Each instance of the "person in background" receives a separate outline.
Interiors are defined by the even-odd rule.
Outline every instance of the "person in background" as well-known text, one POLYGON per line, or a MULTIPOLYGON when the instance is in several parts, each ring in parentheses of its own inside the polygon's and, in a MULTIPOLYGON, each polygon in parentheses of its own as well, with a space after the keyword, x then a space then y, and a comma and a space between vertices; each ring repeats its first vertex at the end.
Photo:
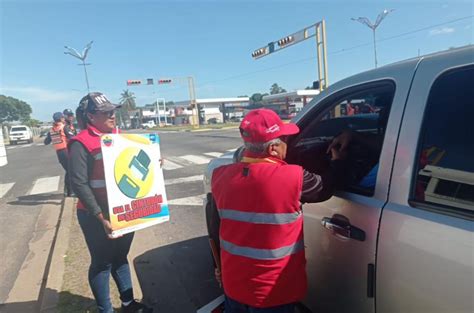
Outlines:
POLYGON ((64 195, 70 197, 75 195, 73 192, 70 182, 70 177, 68 173, 68 154, 67 145, 68 141, 73 137, 69 132, 65 131, 65 120, 63 115, 60 111, 53 114, 53 126, 47 134, 46 138, 44 140, 44 144, 47 145, 52 144, 56 152, 58 160, 61 165, 65 171, 64 188, 64 195))
POLYGON ((298 125, 290 123, 284 124, 274 111, 266 109, 257 109, 249 112, 240 124, 240 131, 245 148, 240 162, 219 167, 214 170, 212 178, 212 191, 220 219, 217 223, 219 230, 219 239, 211 238, 214 242, 220 242, 220 258, 221 270, 216 269, 216 278, 222 282, 225 296, 225 313, 249 312, 286 313, 294 312, 296 303, 305 297, 307 288, 303 234, 303 219, 301 203, 323 201, 331 197, 339 178, 343 177, 345 152, 335 147, 330 150, 332 158, 329 170, 320 175, 308 172, 298 165, 287 164, 284 160, 287 153, 286 137, 299 133, 298 125))
POLYGON ((87 128, 87 124, 85 120, 85 116, 84 109, 80 106, 79 105, 76 109, 75 116, 76 114, 76 119, 79 130, 79 132, 87 128))
POLYGON ((110 299, 109 281, 111 274, 119 290, 121 302, 121 313, 151 313, 152 309, 134 300, 130 269, 127 257, 135 233, 130 233, 114 239, 110 235, 112 231, 111 225, 108 219, 108 206, 100 139, 102 134, 117 133, 115 116, 116 110, 120 106, 111 103, 106 96, 98 92, 93 92, 84 96, 80 102, 83 120, 87 127, 71 140, 69 144, 70 158, 70 170, 72 186, 79 199, 77 206, 77 215, 91 258, 91 263, 89 269, 89 283, 95 298, 99 313, 112 313, 113 309, 110 299))
POLYGON ((71 109, 65 109, 63 112, 63 114, 65 118, 65 132, 69 132, 70 136, 72 137, 76 135, 77 135, 77 131, 74 126, 74 121, 75 119, 74 114, 71 109))

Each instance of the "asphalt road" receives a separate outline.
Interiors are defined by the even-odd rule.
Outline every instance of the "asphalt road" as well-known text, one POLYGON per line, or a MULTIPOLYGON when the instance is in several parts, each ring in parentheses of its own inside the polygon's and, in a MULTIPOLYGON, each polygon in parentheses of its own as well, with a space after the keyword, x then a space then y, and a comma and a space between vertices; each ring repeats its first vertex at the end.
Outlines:
MULTIPOLYGON (((179 294, 181 298, 174 296, 172 288, 160 291, 161 295, 157 298, 152 295, 146 295, 150 301, 157 301, 162 312, 173 312, 176 303, 183 302, 194 308, 203 305, 209 294, 194 287, 200 277, 199 268, 194 266, 194 272, 188 272, 193 266, 194 253, 201 262, 208 263, 210 257, 207 246, 204 212, 202 208, 203 186, 201 176, 208 161, 217 156, 239 146, 241 142, 237 129, 197 132, 160 132, 161 151, 165 161, 164 172, 167 194, 170 205, 171 222, 154 228, 155 238, 151 239, 161 248, 148 253, 161 255, 165 263, 171 260, 181 263, 182 274, 196 275, 194 279, 179 278, 187 292, 179 294)), ((58 162, 53 147, 42 145, 38 139, 33 145, 7 146, 8 165, 0 168, 0 235, 1 267, 0 303, 4 302, 15 282, 19 271, 26 260, 39 213, 44 205, 60 206, 63 196, 63 171, 58 162)), ((169 279, 165 274, 155 273, 157 280, 169 279)), ((138 262, 147 256, 138 256, 138 262)), ((216 282, 206 282, 214 286, 216 282)))

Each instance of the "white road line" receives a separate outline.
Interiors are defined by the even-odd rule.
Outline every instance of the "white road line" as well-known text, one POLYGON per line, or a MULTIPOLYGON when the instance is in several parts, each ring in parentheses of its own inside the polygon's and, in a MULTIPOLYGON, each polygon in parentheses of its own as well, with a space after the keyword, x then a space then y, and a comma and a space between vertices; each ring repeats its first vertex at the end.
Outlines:
POLYGON ((53 192, 57 191, 59 186, 60 176, 56 176, 52 177, 49 177, 37 179, 29 195, 41 194, 44 193, 53 192))
POLYGON ((174 163, 182 167, 191 165, 194 164, 186 160, 179 157, 167 156, 165 156, 165 161, 164 165, 169 160, 174 163))
POLYGON ((205 195, 206 194, 202 194, 202 195, 182 198, 170 200, 168 200, 168 204, 171 205, 181 205, 198 206, 202 206, 205 195))
POLYGON ((165 185, 170 185, 184 183, 188 182, 201 181, 203 180, 203 175, 197 175, 195 176, 187 177, 165 180, 165 185))
POLYGON ((223 153, 217 152, 209 152, 207 153, 203 153, 206 155, 217 158, 223 155, 223 153))
POLYGON ((0 199, 3 198, 4 195, 12 188, 15 183, 6 183, 4 184, 0 184, 0 199))
POLYGON ((232 152, 237 150, 237 148, 236 148, 227 150, 225 151, 232 152))
POLYGON ((5 148, 7 149, 5 150, 9 150, 14 149, 19 147, 17 146, 9 146, 5 148))
POLYGON ((34 144, 27 144, 25 145, 20 146, 23 148, 32 146, 34 144))
POLYGON ((165 158, 163 165, 163 169, 166 170, 174 170, 180 168, 184 167, 178 164, 173 162, 167 158, 165 158))
POLYGON ((190 162, 197 164, 207 164, 211 159, 205 157, 194 155, 183 155, 185 156, 180 156, 180 158, 184 159, 190 162))

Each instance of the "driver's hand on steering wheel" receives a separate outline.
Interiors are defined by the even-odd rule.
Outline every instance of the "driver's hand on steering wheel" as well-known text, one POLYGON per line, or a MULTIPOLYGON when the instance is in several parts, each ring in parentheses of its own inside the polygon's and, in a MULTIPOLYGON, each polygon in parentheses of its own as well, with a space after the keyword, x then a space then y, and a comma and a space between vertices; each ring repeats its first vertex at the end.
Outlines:
POLYGON ((346 130, 333 139, 327 150, 327 153, 329 153, 333 154, 331 150, 335 149, 339 150, 339 152, 343 151, 347 151, 346 150, 349 144, 353 139, 353 134, 350 130, 346 130))

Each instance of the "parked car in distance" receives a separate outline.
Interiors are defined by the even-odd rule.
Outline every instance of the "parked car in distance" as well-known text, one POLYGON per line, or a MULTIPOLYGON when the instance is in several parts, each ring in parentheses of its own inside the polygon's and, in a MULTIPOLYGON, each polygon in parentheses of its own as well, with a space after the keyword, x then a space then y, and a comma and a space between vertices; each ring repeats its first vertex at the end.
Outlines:
POLYGON ((13 145, 18 143, 19 142, 23 141, 28 143, 32 143, 33 141, 33 135, 31 130, 28 126, 24 125, 17 125, 11 127, 9 132, 9 136, 10 144, 13 145))
MULTIPOLYGON (((350 130, 366 140, 352 141, 348 147, 347 170, 341 180, 341 186, 330 199, 320 203, 303 203, 305 248, 307 261, 308 293, 303 303, 312 312, 348 312, 369 313, 442 312, 473 313, 474 239, 474 146, 472 138, 472 118, 474 114, 474 45, 464 47, 415 58, 382 67, 347 78, 331 86, 315 97, 292 121, 298 125, 301 131, 288 139, 287 162, 299 165, 311 172, 323 173, 329 163, 326 151, 331 140, 343 131, 350 130), (373 108, 373 112, 351 115, 342 107, 351 102, 365 102, 373 108)), ((211 191, 212 172, 216 167, 239 161, 242 147, 232 155, 228 154, 210 161, 204 176, 206 199, 204 204, 209 236, 218 242, 217 223, 219 219, 211 191)))
POLYGON ((151 120, 149 121, 148 121, 144 123, 141 124, 142 128, 151 128, 156 127, 155 121, 151 120))
POLYGON ((218 121, 217 118, 211 118, 207 120, 207 123, 210 124, 217 124, 218 121))

